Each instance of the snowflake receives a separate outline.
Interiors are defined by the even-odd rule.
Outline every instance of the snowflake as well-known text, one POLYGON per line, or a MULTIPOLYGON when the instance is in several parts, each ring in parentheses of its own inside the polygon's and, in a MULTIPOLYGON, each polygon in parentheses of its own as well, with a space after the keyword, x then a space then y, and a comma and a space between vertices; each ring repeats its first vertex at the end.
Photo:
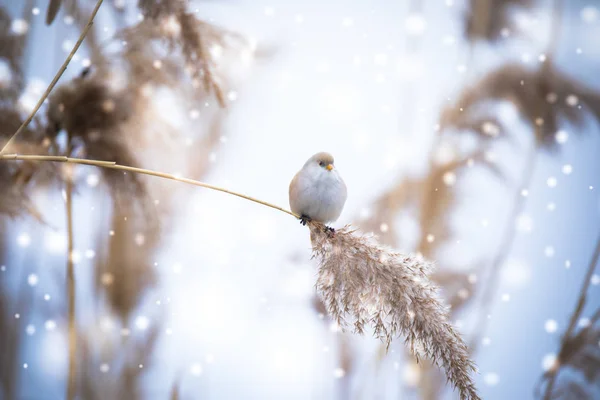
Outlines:
POLYGON ((144 316, 138 316, 135 321, 135 323, 136 327, 140 330, 146 330, 149 326, 150 322, 148 318, 144 316))
POLYGON ((28 326, 27 324, 26 331, 27 335, 31 336, 34 335, 36 330, 34 325, 30 324, 28 326))
POLYGON ((30 236, 26 233, 21 233, 17 238, 17 244, 21 247, 27 247, 30 245, 31 241, 31 240, 30 236))
POLYGON ((557 359, 556 355, 554 353, 550 353, 546 355, 545 355, 542 360, 542 368, 544 371, 548 371, 553 370, 558 366, 557 359))
POLYGON ((333 372, 334 377, 339 379, 345 376, 345 370, 342 368, 335 368, 333 372))
POLYGON ((56 327, 56 325, 55 321, 51 320, 47 320, 45 323, 45 329, 49 331, 53 331, 56 327))
POLYGON ((499 382, 499 378, 498 374, 494 373, 487 373, 484 377, 484 381, 487 385, 492 386, 494 386, 498 384, 499 382))
POLYGON ((559 130, 555 135, 555 141, 560 144, 563 144, 567 142, 569 136, 567 132, 563 130, 559 130))
POLYGON ((580 15, 581 19, 586 23, 593 23, 597 21, 599 14, 598 10, 596 7, 592 6, 586 6, 581 10, 580 15))
POLYGON ((27 21, 23 19, 14 19, 11 24, 11 30, 13 34, 18 35, 22 35, 26 34, 29 28, 29 25, 27 21))
POLYGON ((553 333, 557 331, 558 327, 558 325, 556 321, 552 319, 550 319, 545 322, 544 327, 547 333, 553 333))
POLYGON ((191 374, 195 376, 199 376, 202 374, 203 370, 203 369, 200 363, 195 363, 191 365, 190 370, 191 374))
POLYGON ((33 287, 37 285, 39 280, 37 275, 35 274, 30 274, 27 279, 28 284, 33 287))

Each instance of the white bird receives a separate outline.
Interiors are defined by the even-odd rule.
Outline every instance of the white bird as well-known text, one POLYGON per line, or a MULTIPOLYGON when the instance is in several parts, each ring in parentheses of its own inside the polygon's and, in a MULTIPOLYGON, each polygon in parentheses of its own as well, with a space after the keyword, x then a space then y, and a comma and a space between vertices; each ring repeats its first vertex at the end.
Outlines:
POLYGON ((347 198, 347 189, 345 184, 334 165, 334 160, 331 154, 325 152, 321 152, 314 155, 305 163, 303 167, 293 178, 289 187, 289 201, 292 212, 301 216, 301 222, 304 226, 307 221, 313 220, 324 223, 336 221, 341 213, 347 198))

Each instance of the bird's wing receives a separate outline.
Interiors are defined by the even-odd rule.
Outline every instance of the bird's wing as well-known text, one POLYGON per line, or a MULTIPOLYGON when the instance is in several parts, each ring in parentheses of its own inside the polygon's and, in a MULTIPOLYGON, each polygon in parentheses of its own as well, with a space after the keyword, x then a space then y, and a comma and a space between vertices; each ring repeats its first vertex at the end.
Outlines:
POLYGON ((297 211, 295 211, 297 203, 299 187, 298 183, 298 179, 300 172, 298 172, 293 178, 289 186, 289 202, 291 210, 295 213, 297 211))

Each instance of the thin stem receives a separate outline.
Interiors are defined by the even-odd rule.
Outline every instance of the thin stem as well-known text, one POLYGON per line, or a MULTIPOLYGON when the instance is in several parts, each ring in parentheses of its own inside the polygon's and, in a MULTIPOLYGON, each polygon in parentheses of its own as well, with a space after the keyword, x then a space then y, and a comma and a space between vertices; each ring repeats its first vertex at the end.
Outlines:
MULTIPOLYGON (((65 186, 66 196, 66 203, 65 201, 67 222, 68 246, 66 272, 68 308, 68 348, 69 352, 68 369, 67 395, 66 399, 71 400, 75 398, 76 390, 76 360, 77 338, 75 311, 75 279, 73 259, 73 249, 74 251, 73 240, 74 236, 73 231, 73 215, 72 198, 73 186, 72 175, 72 169, 67 177, 65 186)), ((71 147, 69 139, 67 154, 70 154, 71 147)))
POLYGON ((177 181, 222 192, 242 198, 280 211, 290 215, 296 218, 300 218, 300 216, 290 211, 276 205, 228 189, 191 179, 179 177, 175 175, 151 170, 127 166, 117 164, 113 162, 74 158, 63 156, 24 155, 12 154, 0 155, 0 160, 42 161, 60 162, 89 165, 100 167, 137 173, 154 176, 177 181))
POLYGON ((523 208, 526 197, 521 194, 523 189, 528 188, 533 177, 535 163, 537 150, 537 142, 534 142, 527 156, 521 180, 515 191, 513 205, 508 217, 507 225, 504 231, 501 243, 491 264, 489 275, 485 281, 489 282, 487 289, 484 291, 475 325, 477 330, 474 333, 469 346, 473 354, 476 352, 482 336, 486 332, 489 311, 493 303, 493 298, 499 285, 498 276, 505 259, 509 253, 515 238, 514 229, 514 221, 523 208))
POLYGON ((2 155, 12 142, 29 124, 60 78, 63 74, 71 60, 81 45, 87 33, 90 29, 93 23, 93 21, 103 1, 104 0, 98 0, 94 9, 85 27, 79 37, 72 50, 53 79, 36 105, 27 118, 11 137, 0 151, 0 155, 2 155))
MULTIPOLYGON (((561 341, 561 346, 558 354, 562 353, 564 347, 571 338, 572 335, 586 303, 588 289, 590 285, 592 276, 600 258, 600 236, 597 241, 594 253, 588 267, 580 292, 577 304, 571 315, 569 324, 561 341)), ((549 380, 543 398, 545 400, 551 400, 552 393, 560 367, 560 363, 557 368, 553 369, 549 374, 548 378, 549 380)), ((598 319, 598 312, 594 315, 593 320, 598 319)))

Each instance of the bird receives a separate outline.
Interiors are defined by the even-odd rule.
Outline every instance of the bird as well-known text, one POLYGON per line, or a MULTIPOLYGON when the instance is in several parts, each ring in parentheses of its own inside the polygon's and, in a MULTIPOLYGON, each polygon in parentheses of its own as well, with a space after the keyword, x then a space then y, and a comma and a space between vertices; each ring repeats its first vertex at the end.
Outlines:
MULTIPOLYGON (((347 198, 347 188, 337 169, 334 165, 334 159, 332 155, 326 152, 318 152, 308 159, 302 168, 293 178, 289 187, 289 201, 292 212, 300 216, 300 223, 305 226, 308 221, 317 221, 325 224, 337 220, 342 211, 347 198)), ((331 232, 335 231, 328 227, 331 232)))

